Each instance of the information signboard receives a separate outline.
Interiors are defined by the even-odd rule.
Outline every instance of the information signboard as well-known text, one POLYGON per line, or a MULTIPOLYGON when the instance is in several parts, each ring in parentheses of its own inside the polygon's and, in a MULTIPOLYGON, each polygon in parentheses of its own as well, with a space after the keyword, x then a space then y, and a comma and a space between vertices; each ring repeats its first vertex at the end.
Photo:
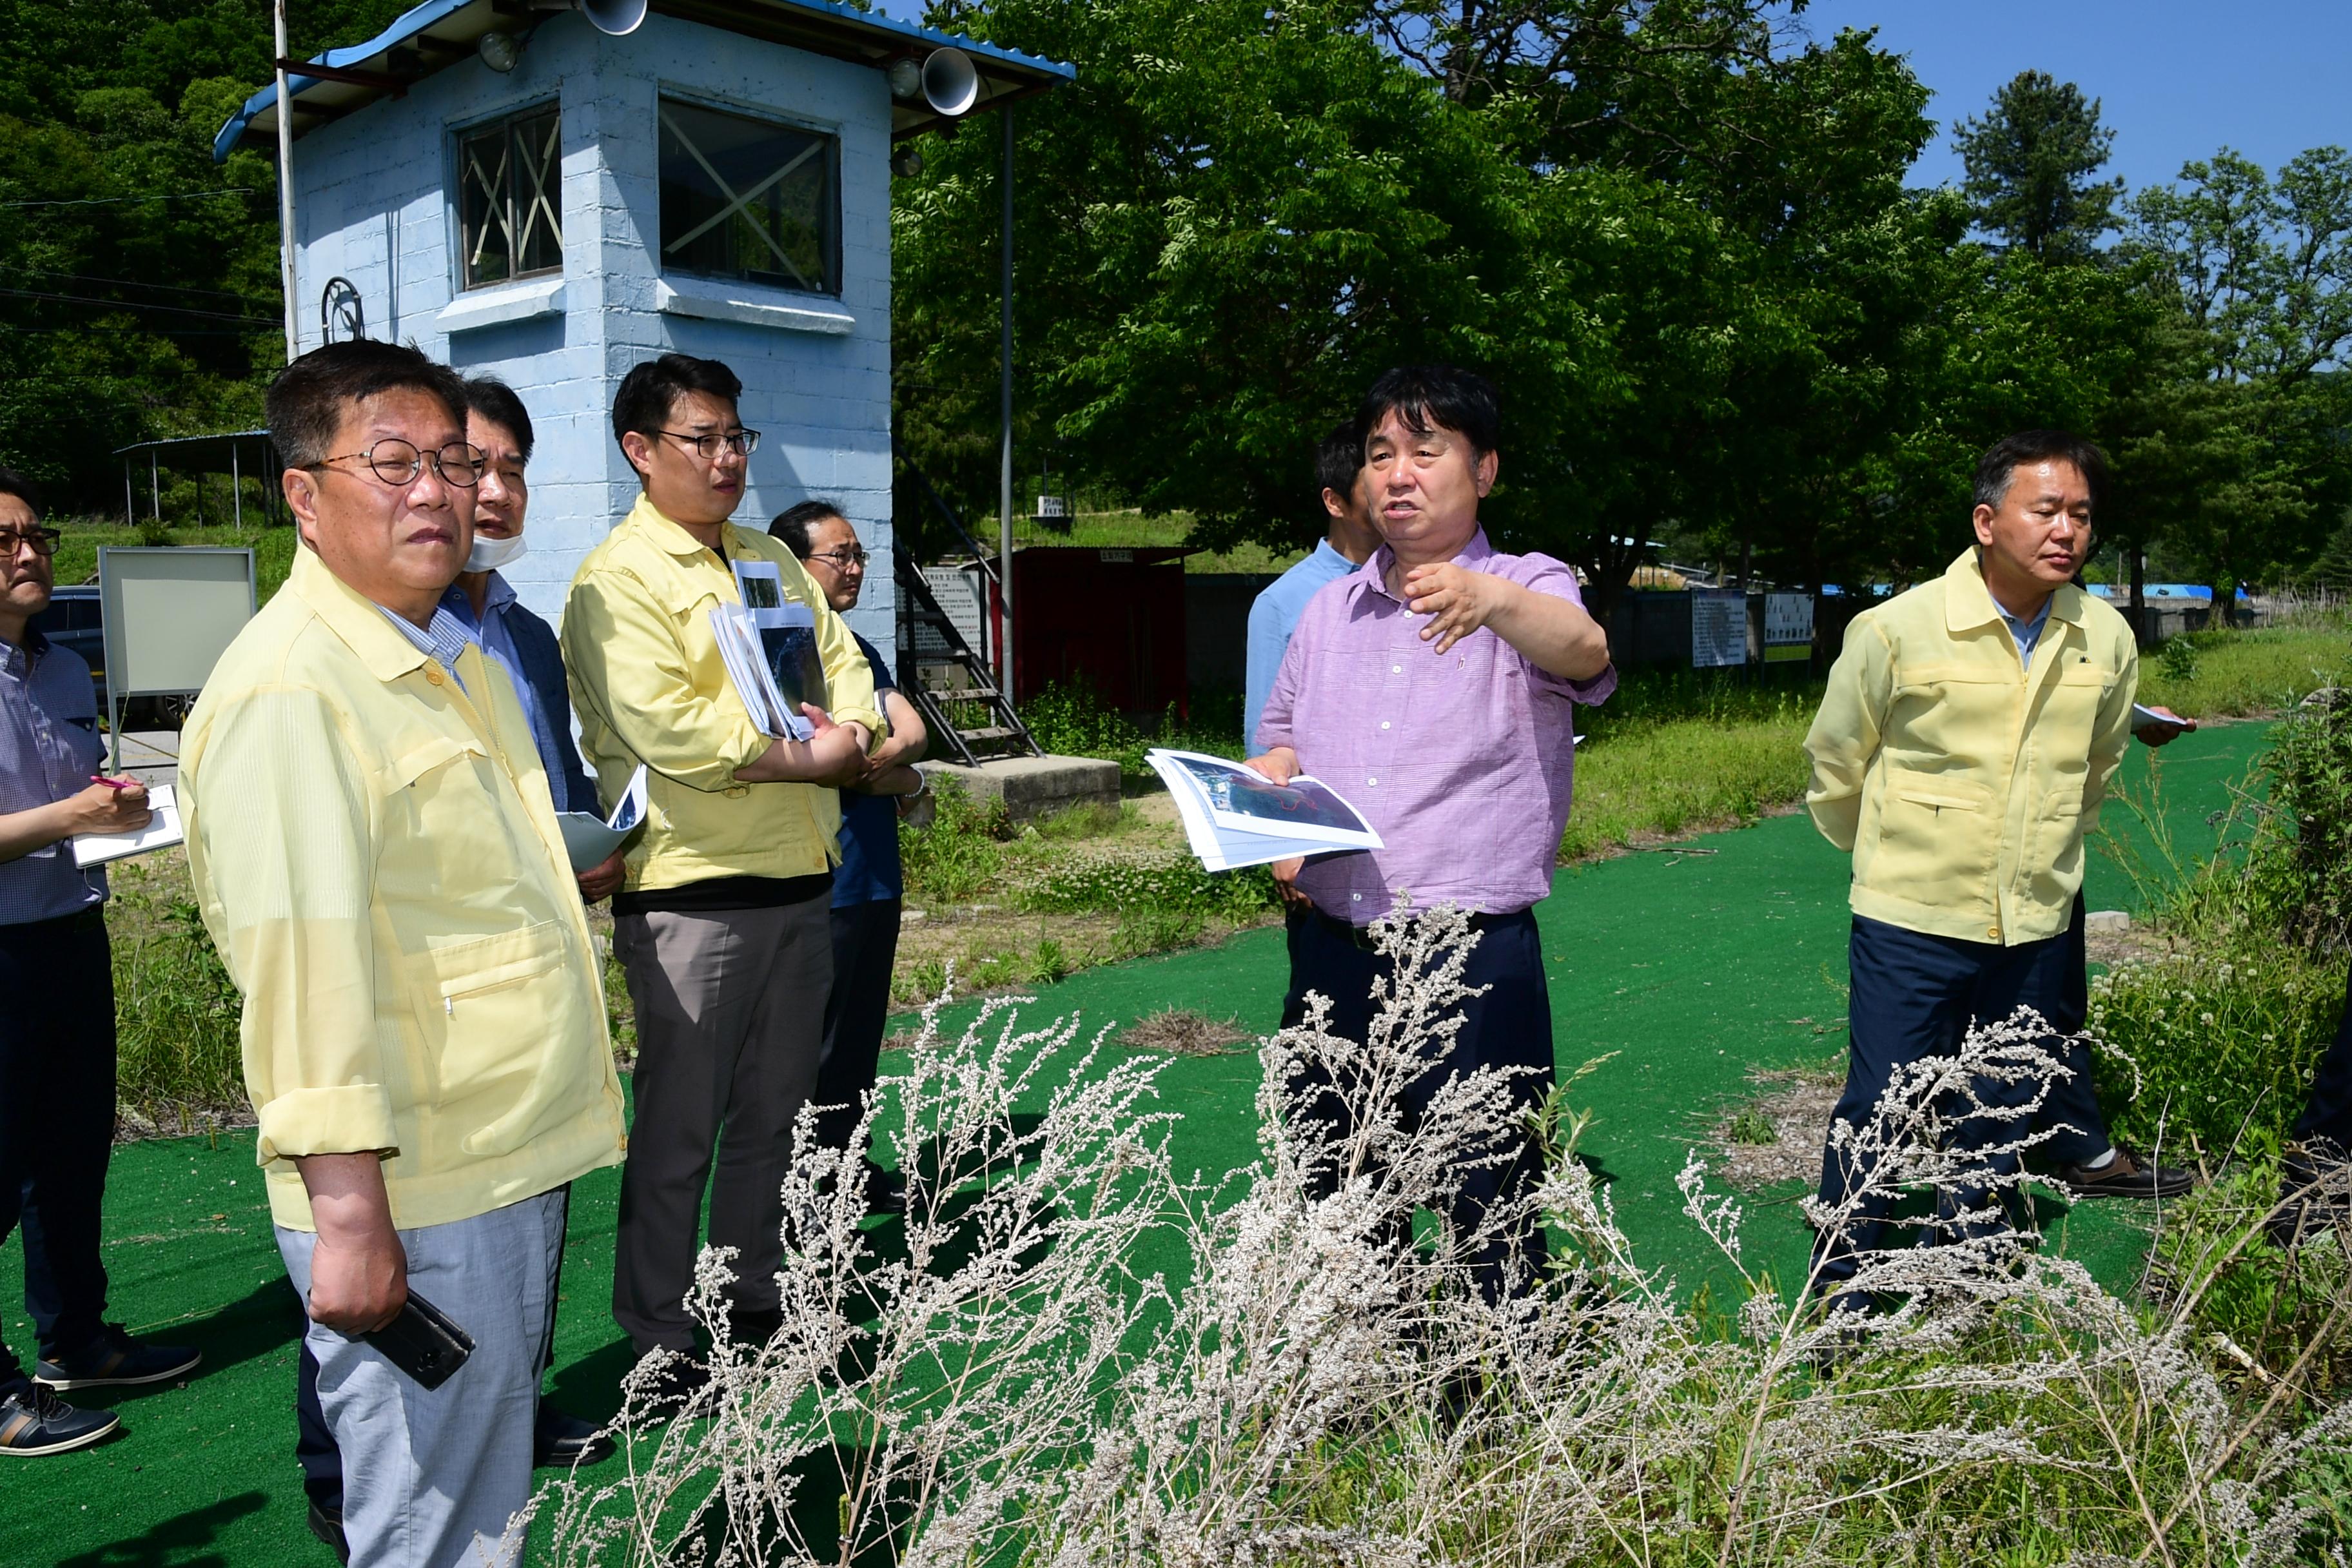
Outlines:
POLYGON ((1691 594, 1691 660, 1693 668, 1742 667, 1748 662, 1748 636, 1746 594, 1737 591, 1694 590, 1691 594))
POLYGON ((1807 594, 1768 594, 1765 598, 1764 662, 1809 661, 1812 648, 1814 600, 1807 594))

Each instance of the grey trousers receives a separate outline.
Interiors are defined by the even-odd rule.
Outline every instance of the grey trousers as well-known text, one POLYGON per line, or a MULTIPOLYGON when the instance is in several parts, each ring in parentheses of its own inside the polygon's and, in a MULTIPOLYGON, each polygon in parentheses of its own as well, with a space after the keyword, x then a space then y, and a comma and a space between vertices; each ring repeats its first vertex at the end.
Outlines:
MULTIPOLYGON (((508 1535, 509 1520, 530 1498, 538 1386, 547 1348, 556 1272, 564 1239, 564 1194, 561 1188, 463 1221, 400 1231, 410 1286, 469 1333, 478 1347, 463 1366, 436 1390, 425 1390, 369 1346, 312 1321, 304 1341, 319 1363, 319 1396, 343 1468, 343 1517, 352 1568, 441 1568, 502 1563, 522 1542, 508 1535)), ((294 1287, 307 1300, 316 1235, 278 1226, 276 1237, 294 1287)))
POLYGON ((703 1192, 710 1184, 709 1244, 737 1248, 730 1301, 741 1312, 773 1312, 779 1303, 774 1277, 782 1260, 780 1185, 789 1163, 793 1121, 814 1088, 832 973, 829 893, 821 893, 791 905, 746 910, 629 914, 615 921, 615 945, 635 1010, 638 1054, 633 1075, 635 1111, 622 1184, 613 1314, 640 1356, 657 1347, 692 1353, 695 1326, 684 1304, 699 1247, 703 1192))

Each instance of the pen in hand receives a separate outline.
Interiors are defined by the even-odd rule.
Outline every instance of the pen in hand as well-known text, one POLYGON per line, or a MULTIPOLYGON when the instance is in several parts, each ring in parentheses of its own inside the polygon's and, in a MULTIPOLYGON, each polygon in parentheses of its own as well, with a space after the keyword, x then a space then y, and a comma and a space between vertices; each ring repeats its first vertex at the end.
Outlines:
POLYGON ((96 773, 90 775, 91 782, 117 791, 131 788, 141 787, 141 781, 131 777, 116 778, 96 773))

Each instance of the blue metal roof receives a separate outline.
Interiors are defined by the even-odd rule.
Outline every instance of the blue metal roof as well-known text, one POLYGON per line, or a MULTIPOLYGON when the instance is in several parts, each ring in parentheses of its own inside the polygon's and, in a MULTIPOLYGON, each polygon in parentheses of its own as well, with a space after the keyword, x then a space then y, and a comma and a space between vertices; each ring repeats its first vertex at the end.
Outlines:
MULTIPOLYGON (((974 110, 986 110, 997 98, 1076 79, 1075 67, 824 0, 654 0, 651 11, 707 26, 824 51, 828 41, 855 47, 875 65, 941 47, 958 47, 971 56, 987 90, 974 110)), ((310 63, 381 79, 362 84, 289 72, 289 91, 299 111, 302 98, 326 90, 361 94, 331 106, 343 112, 467 58, 480 36, 493 30, 528 31, 486 0, 423 0, 370 41, 315 56, 310 63), (436 57, 427 71, 397 79, 384 58, 437 28, 436 57)), ((275 116, 275 82, 251 96, 215 137, 215 160, 222 163, 264 115, 275 116)), ((937 119, 916 106, 915 120, 937 119)), ((899 123, 897 133, 921 127, 899 123)), ((558 10, 538 19, 566 14, 558 10)))

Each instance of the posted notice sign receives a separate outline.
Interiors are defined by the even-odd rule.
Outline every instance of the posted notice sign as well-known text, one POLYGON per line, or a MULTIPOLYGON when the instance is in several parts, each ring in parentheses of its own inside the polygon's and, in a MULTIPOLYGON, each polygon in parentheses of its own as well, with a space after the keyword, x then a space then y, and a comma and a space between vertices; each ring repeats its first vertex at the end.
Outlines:
POLYGON ((1765 596, 1765 626, 1763 658, 1765 662, 1801 661, 1810 659, 1813 632, 1814 602, 1811 595, 1802 594, 1769 594, 1765 596))
POLYGON ((1746 595, 1743 592, 1693 590, 1690 596, 1691 615, 1692 668, 1700 668, 1745 666, 1748 656, 1748 625, 1746 595))

